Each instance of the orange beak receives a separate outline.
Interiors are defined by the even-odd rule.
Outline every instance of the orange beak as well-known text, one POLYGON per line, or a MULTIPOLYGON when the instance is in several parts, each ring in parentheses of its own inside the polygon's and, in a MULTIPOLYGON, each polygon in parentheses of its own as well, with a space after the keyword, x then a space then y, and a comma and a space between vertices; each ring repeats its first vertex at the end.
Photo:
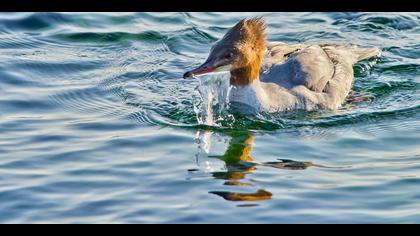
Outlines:
POLYGON ((214 63, 211 62, 207 60, 207 61, 195 69, 184 73, 183 78, 185 79, 190 78, 194 76, 201 75, 213 72, 214 71, 219 67, 217 66, 215 66, 214 63))

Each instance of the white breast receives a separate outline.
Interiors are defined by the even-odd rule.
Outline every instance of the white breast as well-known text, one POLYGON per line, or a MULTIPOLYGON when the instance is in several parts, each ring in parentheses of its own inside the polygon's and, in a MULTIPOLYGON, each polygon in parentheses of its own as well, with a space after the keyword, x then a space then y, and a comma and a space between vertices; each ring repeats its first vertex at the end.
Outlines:
POLYGON ((246 105, 253 108, 254 109, 258 112, 262 111, 264 108, 264 102, 265 104, 267 99, 264 92, 261 87, 259 80, 254 80, 253 82, 248 85, 241 87, 243 86, 232 86, 230 91, 229 94, 229 102, 234 103, 239 103, 243 105, 246 105))
POLYGON ((229 94, 229 102, 234 103, 239 103, 246 106, 241 107, 241 112, 251 113, 256 112, 267 112, 271 113, 275 112, 279 112, 292 109, 296 109, 299 105, 299 100, 297 96, 286 89, 273 83, 264 83, 257 79, 250 84, 246 86, 242 87, 232 87, 232 88, 229 94))

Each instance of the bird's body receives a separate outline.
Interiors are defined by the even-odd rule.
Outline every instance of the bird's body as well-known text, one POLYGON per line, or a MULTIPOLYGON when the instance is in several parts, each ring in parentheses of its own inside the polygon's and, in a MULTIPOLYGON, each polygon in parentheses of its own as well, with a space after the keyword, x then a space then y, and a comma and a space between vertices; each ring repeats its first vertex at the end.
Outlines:
POLYGON ((201 67, 189 73, 206 73, 222 68, 229 68, 231 73, 230 83, 232 88, 229 94, 230 102, 245 105, 247 111, 266 112, 277 112, 300 109, 306 110, 325 109, 336 109, 343 103, 351 90, 354 78, 353 65, 359 61, 379 54, 379 48, 363 48, 355 46, 347 46, 335 44, 297 44, 291 45, 279 42, 266 43, 263 34, 266 25, 259 18, 250 20, 243 20, 230 30, 225 37, 214 46, 208 59, 201 67), (226 50, 231 54, 233 59, 223 59, 224 55, 226 50), (233 46, 233 49, 225 49, 233 46))
POLYGON ((261 67, 259 78, 248 85, 244 87, 234 87, 230 94, 230 101, 246 104, 254 108, 258 111, 277 112, 281 111, 301 109, 305 110, 324 109, 336 109, 342 104, 349 93, 354 79, 353 65, 359 61, 378 54, 379 50, 375 48, 369 49, 364 49, 356 47, 347 47, 339 45, 290 45, 278 42, 268 44, 264 62, 261 67))

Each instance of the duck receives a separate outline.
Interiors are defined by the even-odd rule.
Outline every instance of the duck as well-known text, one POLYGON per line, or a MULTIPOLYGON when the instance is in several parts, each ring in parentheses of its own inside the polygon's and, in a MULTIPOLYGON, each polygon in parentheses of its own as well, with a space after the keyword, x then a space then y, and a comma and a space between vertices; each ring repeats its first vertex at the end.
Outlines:
POLYGON ((205 62, 196 68, 183 74, 183 79, 196 78, 202 75, 217 72, 230 72, 229 81, 230 88, 228 96, 229 102, 241 105, 244 111, 273 113, 294 110, 331 110, 338 109, 345 101, 351 91, 354 79, 353 65, 363 60, 380 55, 380 50, 375 47, 366 48, 354 45, 347 45, 335 43, 313 43, 289 44, 282 42, 268 42, 265 33, 267 26, 263 17, 243 18, 227 32, 224 36, 213 45, 205 62))

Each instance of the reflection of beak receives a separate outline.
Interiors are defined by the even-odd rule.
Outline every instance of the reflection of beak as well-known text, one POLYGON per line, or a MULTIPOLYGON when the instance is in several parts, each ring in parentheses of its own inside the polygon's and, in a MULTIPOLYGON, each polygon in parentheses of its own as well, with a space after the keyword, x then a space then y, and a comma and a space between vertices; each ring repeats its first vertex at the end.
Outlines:
POLYGON ((215 70, 219 67, 215 65, 213 61, 208 60, 195 69, 187 72, 183 75, 184 80, 185 79, 190 78, 194 76, 199 75, 210 73, 215 71, 215 70))
POLYGON ((208 192, 210 193, 220 196, 227 200, 232 201, 253 201, 270 200, 272 197, 272 193, 262 189, 261 189, 254 193, 243 193, 231 192, 215 191, 208 192))

